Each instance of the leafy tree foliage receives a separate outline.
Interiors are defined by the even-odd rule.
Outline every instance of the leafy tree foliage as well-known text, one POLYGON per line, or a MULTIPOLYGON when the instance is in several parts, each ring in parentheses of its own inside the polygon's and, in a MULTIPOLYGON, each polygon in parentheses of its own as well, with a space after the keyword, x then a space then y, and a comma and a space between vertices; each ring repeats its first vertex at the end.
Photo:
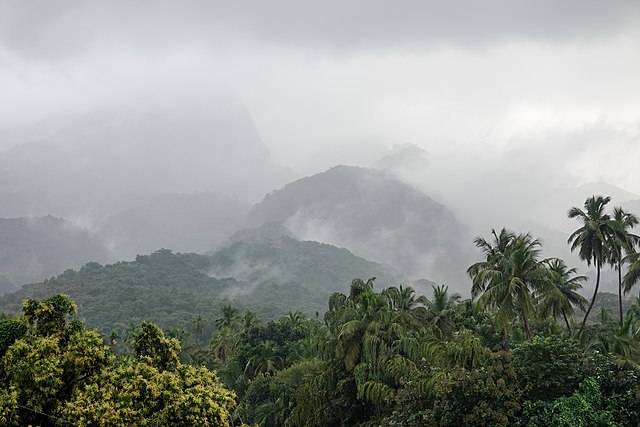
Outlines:
POLYGON ((83 426, 192 426, 229 426, 230 409, 235 405, 234 394, 220 385, 215 374, 203 367, 198 368, 180 363, 178 359, 179 343, 174 339, 168 339, 158 327, 148 322, 144 323, 134 341, 135 358, 116 359, 97 331, 85 329, 83 324, 73 317, 77 306, 64 295, 56 295, 44 300, 27 300, 24 304, 22 316, 2 323, 23 326, 18 334, 5 341, 7 347, 1 359, 0 418, 2 425, 11 426, 35 425, 42 426, 70 425, 83 426))

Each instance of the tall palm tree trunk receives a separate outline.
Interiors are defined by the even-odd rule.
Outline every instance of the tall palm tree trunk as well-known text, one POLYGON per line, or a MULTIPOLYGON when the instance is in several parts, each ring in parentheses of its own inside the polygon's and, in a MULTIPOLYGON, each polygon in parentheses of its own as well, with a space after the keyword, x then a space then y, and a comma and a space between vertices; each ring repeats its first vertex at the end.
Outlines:
POLYGON ((623 325, 623 318, 622 297, 622 285, 621 266, 621 262, 618 262, 618 273, 619 287, 618 291, 619 307, 619 323, 622 328, 623 325))
POLYGON ((530 329, 528 319, 524 311, 524 309, 521 313, 521 316, 523 321, 525 332, 526 339, 530 341, 532 339, 532 335, 530 329))
POLYGON ((569 323, 568 319, 564 310, 562 310, 562 314, 567 327, 568 332, 569 336, 572 336, 572 330, 569 323))
POLYGON ((583 330, 590 312, 595 302, 599 287, 600 277, 600 272, 601 266, 600 262, 596 259, 597 274, 596 283, 594 293, 590 304, 582 322, 581 327, 578 334, 578 338, 582 337, 583 330))

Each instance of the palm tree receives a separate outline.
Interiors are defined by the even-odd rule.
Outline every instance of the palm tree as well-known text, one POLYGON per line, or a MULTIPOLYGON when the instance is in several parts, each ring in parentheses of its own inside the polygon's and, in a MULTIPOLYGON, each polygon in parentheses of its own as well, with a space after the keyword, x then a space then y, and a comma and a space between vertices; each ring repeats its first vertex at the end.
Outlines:
POLYGON ((433 296, 431 300, 427 302, 427 306, 430 322, 435 332, 442 338, 450 328, 451 318, 451 311, 458 303, 461 298, 461 296, 457 293, 448 294, 448 286, 442 285, 432 286, 433 292, 433 296))
POLYGON ((575 314, 574 306, 584 311, 588 301, 576 291, 582 288, 581 282, 586 282, 587 276, 575 276, 576 272, 575 268, 568 268, 563 260, 556 258, 552 258, 544 261, 548 268, 549 276, 549 280, 542 292, 540 296, 541 299, 540 304, 541 314, 544 318, 550 315, 554 318, 562 316, 566 324, 569 335, 573 335, 568 317, 575 314))
POLYGON ((222 309, 222 316, 215 320, 215 324, 221 329, 226 327, 235 330, 237 327, 239 318, 238 314, 239 310, 231 305, 224 305, 222 309))
POLYGON ((246 330, 250 328, 252 326, 260 322, 256 313, 251 311, 246 311, 244 315, 242 316, 241 320, 241 324, 242 330, 246 330))
POLYGON ((571 234, 567 242, 571 244, 571 252, 579 248, 579 257, 587 263, 587 266, 595 265, 597 273, 594 293, 589 306, 584 316, 578 336, 582 334, 588 317, 597 297, 600 281, 600 275, 602 266, 609 258, 608 242, 612 239, 613 229, 612 221, 609 215, 605 213, 605 205, 610 202, 610 197, 596 196, 592 196, 587 198, 584 204, 584 211, 577 207, 571 208, 568 213, 568 217, 572 219, 576 218, 582 221, 583 225, 571 234))
POLYGON ((201 315, 197 315, 192 321, 192 331, 196 338, 196 343, 199 344, 201 340, 201 337, 204 331, 205 323, 205 321, 201 315))
POLYGON ((276 351, 276 344, 272 341, 264 341, 257 346, 253 355, 249 359, 245 367, 245 373, 253 377, 263 373, 273 373, 280 369, 283 361, 276 351))
POLYGON ((540 253, 540 241, 532 237, 529 233, 517 235, 503 228, 499 234, 492 230, 494 241, 490 243, 481 237, 476 238, 474 242, 483 252, 487 260, 475 263, 467 271, 473 282, 471 295, 473 299, 478 298, 478 303, 482 306, 496 309, 494 320, 507 336, 510 323, 518 314, 523 322, 526 339, 531 339, 531 333, 528 320, 535 315, 533 293, 542 288, 546 276, 545 269, 538 257, 540 253))
POLYGON ((414 323, 421 319, 425 319, 427 315, 427 311, 425 307, 429 302, 427 298, 423 296, 415 297, 415 290, 411 287, 404 287, 401 285, 398 287, 390 287, 382 291, 382 295, 386 297, 389 308, 393 311, 396 321, 403 322, 414 323))
POLYGON ((622 265, 625 260, 625 255, 634 252, 634 244, 638 242, 639 237, 629 232, 629 230, 639 223, 638 218, 632 213, 626 212, 619 206, 614 209, 613 221, 614 231, 613 237, 609 243, 609 248, 610 254, 609 263, 618 271, 618 289, 619 311, 619 325, 623 327, 622 290, 622 265))

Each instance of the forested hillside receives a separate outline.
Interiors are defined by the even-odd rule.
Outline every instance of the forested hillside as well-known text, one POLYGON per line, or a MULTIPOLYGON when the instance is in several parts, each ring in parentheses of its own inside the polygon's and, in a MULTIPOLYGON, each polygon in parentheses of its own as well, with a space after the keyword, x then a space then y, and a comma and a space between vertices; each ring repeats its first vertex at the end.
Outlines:
POLYGON ((295 237, 305 240, 315 240, 347 248, 362 257, 391 265, 407 276, 426 277, 441 282, 446 282, 461 290, 465 281, 462 271, 471 258, 471 251, 462 242, 471 240, 466 230, 456 219, 447 208, 416 189, 400 181, 389 173, 360 167, 336 166, 325 172, 301 179, 267 195, 262 202, 254 206, 249 215, 249 222, 253 225, 275 222, 283 224, 295 237))
POLYGON ((259 231, 247 231, 243 239, 208 255, 172 253, 168 250, 161 250, 148 255, 136 257, 134 261, 103 265, 90 262, 77 271, 69 270, 45 282, 27 285, 19 291, 0 298, 0 311, 8 314, 17 312, 25 298, 43 298, 56 293, 68 294, 79 306, 81 315, 88 325, 107 333, 114 329, 122 331, 144 320, 150 320, 166 328, 187 327, 198 315, 209 322, 206 332, 210 334, 213 326, 212 319, 218 317, 224 305, 229 304, 255 312, 263 319, 277 318, 292 310, 298 310, 308 315, 326 311, 326 300, 332 292, 343 290, 352 278, 369 274, 379 277, 379 281, 388 285, 395 283, 392 269, 354 256, 347 250, 316 242, 302 242, 286 236, 258 238, 259 231))
POLYGON ((543 258, 543 244, 530 233, 518 233, 504 228, 473 240, 479 256, 466 270, 471 298, 465 299, 448 287, 422 280, 415 283, 432 288, 423 296, 409 286, 393 283, 393 269, 355 257, 349 251, 321 243, 298 241, 279 223, 237 233, 220 249, 206 255, 172 253, 166 249, 108 266, 92 263, 0 298, 0 309, 9 315, 0 320, 0 379, 6 386, 0 393, 0 421, 7 425, 77 423, 89 426, 108 418, 143 426, 149 419, 161 424, 182 422, 175 419, 218 420, 212 425, 307 426, 633 426, 640 415, 640 297, 630 301, 622 297, 635 291, 640 278, 639 238, 631 231, 639 221, 633 213, 609 206, 610 197, 592 196, 568 215, 579 223, 568 244, 587 264, 596 265, 594 293, 589 299, 580 293, 588 278, 558 258, 543 258), (606 263, 619 269, 618 294, 599 293, 601 270, 606 263), (343 280, 363 269, 380 274, 379 278, 343 280), (100 328, 102 336, 70 318, 77 308, 88 326, 100 328), (141 396, 139 388, 142 382, 163 392, 141 396), (211 273, 241 278, 212 278, 211 273), (211 370, 217 370, 223 388, 211 370), (313 311, 322 298, 323 308, 313 311), (150 320, 167 329, 165 334, 150 320))

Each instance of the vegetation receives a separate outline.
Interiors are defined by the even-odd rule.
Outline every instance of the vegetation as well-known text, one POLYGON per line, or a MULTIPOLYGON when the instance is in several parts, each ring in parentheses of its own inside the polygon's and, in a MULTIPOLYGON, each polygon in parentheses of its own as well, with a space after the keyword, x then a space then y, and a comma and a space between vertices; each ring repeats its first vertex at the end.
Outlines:
POLYGON ((235 396, 218 382, 216 374, 203 367, 198 368, 180 363, 178 356, 180 345, 176 339, 167 339, 159 328, 151 323, 144 323, 134 338, 131 356, 116 358, 97 332, 85 329, 84 325, 74 317, 77 306, 65 296, 57 295, 41 301, 26 300, 21 315, 0 324, 0 332, 3 337, 3 355, 0 361, 0 424, 7 426, 51 426, 64 425, 87 426, 192 426, 229 426, 230 412, 235 404, 235 396), (20 324, 21 328, 6 328, 11 324, 20 324))
MULTIPOLYGON (((483 259, 468 267, 472 298, 464 299, 444 285, 433 285, 429 296, 419 296, 410 286, 392 286, 376 290, 377 279, 353 279, 347 292, 332 292, 323 317, 293 309, 283 315, 268 317, 246 309, 261 306, 248 295, 235 300, 215 298, 243 285, 232 279, 216 280, 202 273, 212 265, 208 257, 160 251, 132 262, 103 267, 91 264, 54 280, 58 283, 86 284, 129 272, 131 282, 148 293, 128 291, 132 298, 153 298, 151 280, 177 294, 173 282, 183 282, 184 290, 165 303, 165 332, 143 316, 132 318, 127 329, 101 333, 88 329, 75 318, 76 304, 63 295, 24 301, 21 314, 0 319, 0 425, 158 426, 163 425, 364 426, 631 426, 640 418, 640 296, 628 305, 620 323, 620 295, 594 295, 590 301, 579 295, 586 278, 558 258, 541 258, 542 243, 530 234, 501 230, 475 240, 483 259), (574 318, 582 310, 584 319, 574 318)), ((587 263, 599 269, 610 265, 620 271, 619 290, 630 290, 637 280, 637 240, 631 233, 631 215, 617 210, 610 216, 605 210, 608 198, 594 196, 586 201, 584 210, 573 208, 569 214, 584 222, 568 241, 587 263)), ((258 244, 229 246, 228 258, 217 258, 218 267, 238 267, 239 254, 266 253, 274 240, 268 239, 258 244)), ((112 302, 105 310, 118 310, 106 287, 95 299, 112 302)), ((127 283, 123 277, 108 283, 112 289, 127 283)), ((300 244, 286 239, 275 240, 284 246, 300 244)), ((297 246, 303 266, 306 246, 297 246)), ((86 294, 80 308, 87 310, 90 299, 86 294)))

